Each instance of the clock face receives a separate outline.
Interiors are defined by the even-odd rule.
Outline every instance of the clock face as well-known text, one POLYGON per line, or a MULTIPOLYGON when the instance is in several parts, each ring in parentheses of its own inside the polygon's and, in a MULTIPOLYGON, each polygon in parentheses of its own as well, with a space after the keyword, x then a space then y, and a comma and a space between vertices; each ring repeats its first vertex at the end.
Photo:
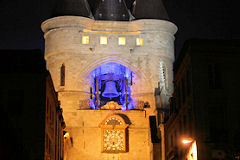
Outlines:
POLYGON ((124 142, 124 130, 106 130, 108 129, 104 130, 103 141, 104 145, 103 143, 103 151, 106 152, 120 152, 125 151, 124 142))

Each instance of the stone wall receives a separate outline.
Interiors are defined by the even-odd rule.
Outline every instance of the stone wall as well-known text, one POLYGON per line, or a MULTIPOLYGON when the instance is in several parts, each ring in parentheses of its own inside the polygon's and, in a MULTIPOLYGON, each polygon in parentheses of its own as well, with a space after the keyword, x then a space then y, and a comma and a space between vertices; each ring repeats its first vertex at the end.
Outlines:
POLYGON ((150 159, 150 151, 152 146, 150 133, 149 127, 148 116, 145 111, 139 111, 133 110, 129 111, 111 110, 79 110, 71 117, 75 117, 69 123, 70 127, 69 132, 73 139, 73 147, 70 152, 70 156, 69 159, 74 159, 78 160, 79 159, 90 160, 94 159, 98 160, 107 159, 114 159, 129 160, 127 159, 136 160, 145 160, 150 159), (104 119, 111 114, 122 114, 126 115, 129 119, 131 123, 128 128, 129 141, 128 142, 128 151, 125 153, 112 154, 108 153, 101 153, 101 129, 99 126, 104 119))

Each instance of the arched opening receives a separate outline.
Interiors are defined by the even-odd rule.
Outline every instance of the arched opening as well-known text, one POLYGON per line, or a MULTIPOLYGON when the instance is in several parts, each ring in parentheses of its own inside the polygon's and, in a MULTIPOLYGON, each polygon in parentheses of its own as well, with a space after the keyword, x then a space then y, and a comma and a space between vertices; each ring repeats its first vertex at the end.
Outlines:
MULTIPOLYGON (((104 107, 107 103, 111 102, 115 102, 116 103, 120 106, 122 106, 121 110, 128 110, 133 109, 133 101, 131 97, 131 87, 133 83, 133 79, 134 73, 131 69, 120 64, 115 62, 109 62, 99 66, 92 71, 89 76, 91 77, 92 81, 90 88, 91 96, 91 102, 90 104, 93 109, 104 109, 104 107)), ((121 109, 119 108, 114 108, 117 109, 121 109)))

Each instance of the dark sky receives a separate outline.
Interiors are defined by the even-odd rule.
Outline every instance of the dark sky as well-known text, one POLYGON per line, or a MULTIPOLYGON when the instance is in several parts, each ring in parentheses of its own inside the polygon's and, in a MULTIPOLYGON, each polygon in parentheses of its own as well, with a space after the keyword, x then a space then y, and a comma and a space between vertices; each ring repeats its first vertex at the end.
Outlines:
MULTIPOLYGON (((176 51, 178 53, 184 41, 188 39, 195 38, 222 39, 240 39, 240 26, 238 22, 240 18, 238 0, 163 0, 171 21, 178 26, 178 31, 176 35, 176 51)), ((57 0, 0 0, 0 17, 1 21, 0 30, 0 49, 29 49, 44 48, 44 44, 43 35, 40 26, 43 21, 51 17, 53 11, 56 4, 57 0)), ((95 0, 91 0, 89 5, 94 5, 95 0)))

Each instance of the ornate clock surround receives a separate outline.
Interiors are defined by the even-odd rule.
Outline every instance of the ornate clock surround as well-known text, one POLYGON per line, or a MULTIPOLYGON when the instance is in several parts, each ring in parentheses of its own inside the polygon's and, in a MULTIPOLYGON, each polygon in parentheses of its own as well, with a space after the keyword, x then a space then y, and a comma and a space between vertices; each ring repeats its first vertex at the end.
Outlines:
POLYGON ((119 115, 114 114, 105 118, 99 126, 101 129, 101 151, 104 153, 120 153, 127 152, 127 128, 129 125, 130 124, 126 124, 125 120, 119 115))

